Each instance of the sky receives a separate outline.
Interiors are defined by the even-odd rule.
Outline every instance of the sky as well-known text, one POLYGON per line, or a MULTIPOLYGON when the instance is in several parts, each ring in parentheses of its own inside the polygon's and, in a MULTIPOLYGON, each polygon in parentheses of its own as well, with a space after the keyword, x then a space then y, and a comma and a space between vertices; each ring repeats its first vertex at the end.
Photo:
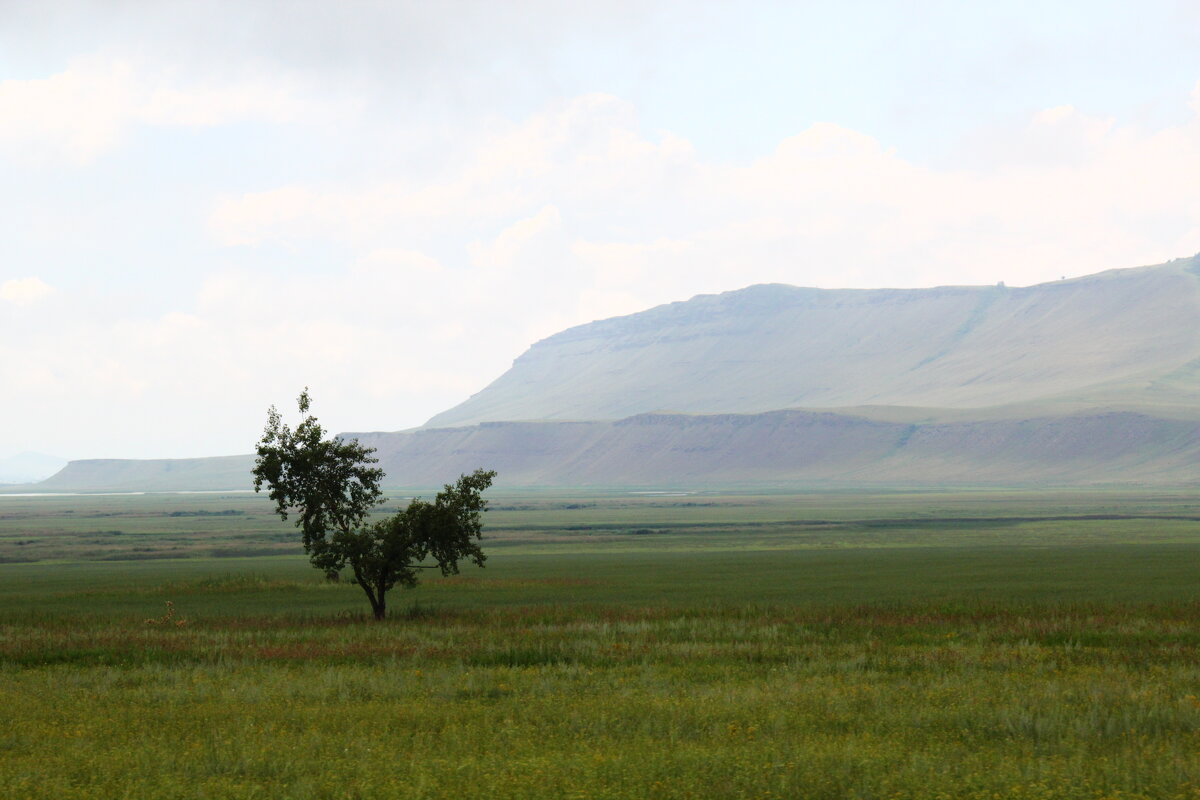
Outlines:
POLYGON ((572 325, 758 283, 860 288, 997 283, 1017 286, 1164 261, 1200 252, 1200 6, 1193 2, 725 2, 650 0, 591 3, 452 0, 445 2, 18 2, 0 0, 0 419, 0 458, 29 450, 69 458, 191 457, 251 452, 273 403, 289 413, 301 388, 310 387, 314 411, 330 431, 410 429, 481 389, 533 343, 572 325))

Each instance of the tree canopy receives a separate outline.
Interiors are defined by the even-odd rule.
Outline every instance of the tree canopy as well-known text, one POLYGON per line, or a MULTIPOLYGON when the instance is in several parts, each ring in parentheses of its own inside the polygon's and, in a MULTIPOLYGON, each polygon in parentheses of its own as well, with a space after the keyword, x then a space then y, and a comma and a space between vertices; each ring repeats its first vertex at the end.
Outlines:
POLYGON ((379 484, 384 476, 372 449, 357 442, 330 438, 311 412, 307 387, 297 399, 302 421, 294 430, 284 422, 274 406, 269 409, 267 425, 257 447, 257 456, 253 474, 256 493, 265 485, 279 515, 284 521, 293 515, 311 563, 333 577, 349 566, 355 582, 364 589, 376 620, 386 617, 386 593, 395 586, 416 586, 420 569, 439 569, 443 575, 458 574, 460 561, 468 561, 482 567, 486 558, 479 543, 482 535, 482 515, 488 503, 481 495, 491 484, 496 472, 480 469, 445 486, 431 502, 416 498, 397 514, 370 522, 371 511, 385 501, 379 484))

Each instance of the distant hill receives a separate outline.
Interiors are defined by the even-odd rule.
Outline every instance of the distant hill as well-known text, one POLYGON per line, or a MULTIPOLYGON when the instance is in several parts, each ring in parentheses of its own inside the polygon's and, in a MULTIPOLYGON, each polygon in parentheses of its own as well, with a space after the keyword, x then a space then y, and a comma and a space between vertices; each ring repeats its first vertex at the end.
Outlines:
POLYGON ((1108 406, 1167 409, 1190 414, 1200 405, 1200 260, 1187 259, 1156 267, 1120 270, 1025 288, 965 287, 901 290, 824 290, 767 284, 693 299, 572 328, 534 344, 503 376, 463 403, 431 418, 425 427, 453 427, 488 421, 541 420, 615 420, 646 412, 754 413, 787 408, 845 409, 866 405, 960 409, 1022 405, 1053 412, 1108 406))
POLYGON ((243 490, 251 488, 251 473, 254 457, 249 455, 186 459, 95 459, 71 461, 59 472, 36 485, 35 491, 56 492, 182 491, 243 490))

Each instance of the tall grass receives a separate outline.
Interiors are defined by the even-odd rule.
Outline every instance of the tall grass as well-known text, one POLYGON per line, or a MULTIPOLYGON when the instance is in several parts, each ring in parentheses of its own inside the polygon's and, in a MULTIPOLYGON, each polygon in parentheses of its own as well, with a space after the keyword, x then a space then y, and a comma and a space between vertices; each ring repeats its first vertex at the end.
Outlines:
POLYGON ((497 549, 485 570, 428 582, 393 599, 394 617, 381 624, 370 622, 356 586, 327 584, 301 557, 0 564, 0 798, 77 798, 931 798, 1200 798, 1200 526, 1186 521, 1042 521, 1014 523, 906 525, 822 534, 778 532, 740 550, 733 534, 638 535, 619 548, 528 540, 497 549), (170 600, 172 625, 160 621, 170 600))

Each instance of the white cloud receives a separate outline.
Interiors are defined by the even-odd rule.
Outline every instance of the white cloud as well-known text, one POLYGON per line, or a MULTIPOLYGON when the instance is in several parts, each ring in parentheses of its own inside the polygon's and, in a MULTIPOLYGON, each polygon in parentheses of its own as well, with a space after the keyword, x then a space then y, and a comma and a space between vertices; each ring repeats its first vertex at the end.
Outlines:
POLYGON ((473 263, 481 267, 492 269, 503 269, 513 267, 519 259, 523 257, 531 244, 550 231, 560 227, 561 219, 558 209, 553 206, 547 206, 532 216, 515 222, 506 228, 492 241, 486 244, 475 242, 467 246, 473 263))
POLYGON ((585 203, 588 211, 615 218, 647 197, 647 189, 692 168, 695 155, 680 137, 662 133, 656 141, 644 140, 636 132, 637 117, 630 105, 606 94, 591 94, 560 104, 517 123, 488 119, 482 132, 465 132, 447 146, 442 159, 449 165, 425 180, 401 177, 361 186, 291 185, 220 198, 209 218, 209 229, 215 240, 225 245, 244 245, 275 241, 292 245, 320 238, 366 247, 387 246, 389 242, 440 234, 471 238, 535 214, 547 206, 574 209, 585 203))
POLYGON ((32 305, 54 293, 55 289, 36 277, 27 277, 25 278, 8 280, 0 284, 0 300, 19 305, 32 305))
POLYGON ((65 163, 84 166, 118 145, 129 129, 138 125, 171 126, 213 126, 241 120, 253 120, 277 123, 289 122, 314 113, 321 105, 307 96, 295 82, 274 75, 269 81, 256 75, 214 83, 180 80, 172 69, 158 65, 136 65, 129 60, 93 58, 76 59, 63 71, 45 78, 0 80, 0 158, 26 164, 65 163))
POLYGON ((132 71, 127 63, 115 62, 103 65, 80 65, 48 78, 28 80, 7 80, 0 82, 0 152, 22 161, 40 161, 56 156, 77 164, 86 163, 115 143, 132 112, 135 102, 132 96, 132 71))
POLYGON ((364 250, 397 246, 423 248, 450 237, 463 248, 448 260, 465 269, 492 269, 524 260, 527 279, 547 281, 565 293, 551 303, 557 309, 591 307, 597 297, 624 298, 626 312, 649 304, 764 281, 830 286, 925 285, 949 283, 1027 283, 1117 266, 1154 262, 1196 250, 1200 213, 1193 186, 1200 171, 1200 128, 1195 121, 1151 132, 1088 116, 1069 106, 1046 109, 1004 135, 1014 151, 983 153, 977 169, 934 168, 910 161, 866 134, 829 123, 816 124, 783 141, 765 157, 744 165, 707 161, 677 135, 643 136, 632 106, 606 95, 588 95, 541 112, 518 124, 490 125, 491 135, 474 138, 459 167, 422 180, 388 181, 366 188, 315 185, 291 186, 224 199, 209 218, 212 232, 224 244, 330 239, 364 250), (528 252, 528 241, 554 249, 554 257, 528 252))
POLYGON ((172 86, 158 86, 147 92, 142 104, 136 109, 136 121, 154 125, 213 126, 239 120, 260 120, 278 124, 294 121, 313 111, 315 104, 302 98, 299 89, 287 81, 268 81, 257 77, 246 81, 223 85, 194 85, 183 88, 172 86))

